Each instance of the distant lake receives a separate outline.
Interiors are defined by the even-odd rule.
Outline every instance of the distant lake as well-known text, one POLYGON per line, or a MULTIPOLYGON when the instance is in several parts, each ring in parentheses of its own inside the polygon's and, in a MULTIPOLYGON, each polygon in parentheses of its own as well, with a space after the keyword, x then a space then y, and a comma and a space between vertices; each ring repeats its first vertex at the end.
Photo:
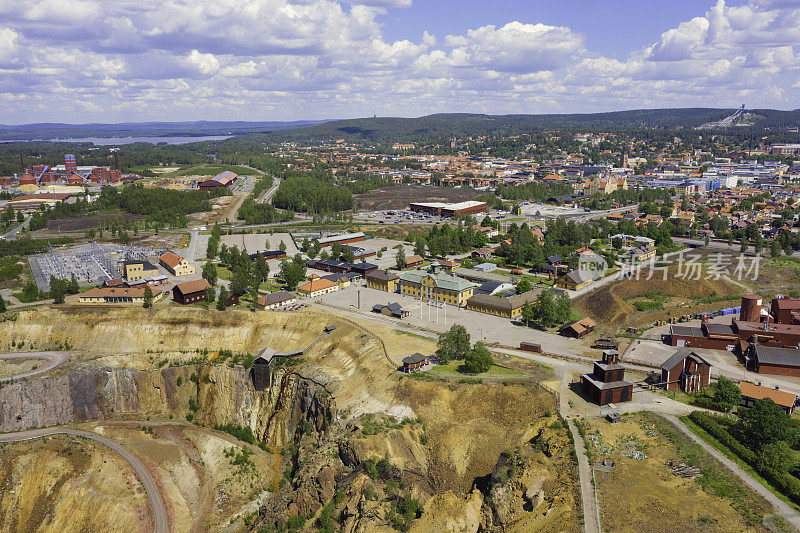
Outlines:
POLYGON ((12 140, 4 140, 0 142, 10 143, 11 142, 34 142, 38 141, 53 142, 86 143, 91 143, 98 146, 108 146, 138 143, 148 143, 155 144, 159 143, 176 144, 184 144, 196 142, 222 140, 234 137, 231 135, 221 135, 219 136, 198 136, 194 137, 190 136, 140 137, 91 137, 75 138, 12 140))

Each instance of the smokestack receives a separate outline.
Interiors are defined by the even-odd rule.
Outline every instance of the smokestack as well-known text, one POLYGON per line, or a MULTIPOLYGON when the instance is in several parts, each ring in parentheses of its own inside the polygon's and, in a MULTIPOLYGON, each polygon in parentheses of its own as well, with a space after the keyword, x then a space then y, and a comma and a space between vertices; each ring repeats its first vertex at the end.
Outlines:
POLYGON ((115 164, 115 168, 118 172, 119 168, 118 157, 116 150, 114 153, 115 164))

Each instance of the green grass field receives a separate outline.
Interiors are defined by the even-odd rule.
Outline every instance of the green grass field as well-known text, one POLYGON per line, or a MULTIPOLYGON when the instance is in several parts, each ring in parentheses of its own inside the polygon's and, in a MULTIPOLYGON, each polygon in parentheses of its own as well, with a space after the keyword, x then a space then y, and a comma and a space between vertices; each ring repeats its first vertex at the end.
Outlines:
MULTIPOLYGON (((522 372, 501 367, 497 365, 493 365, 487 372, 469 376, 476 378, 485 378, 524 377, 528 375, 522 372)), ((433 366, 428 372, 435 375, 451 375, 462 374, 457 370, 464 362, 459 360, 455 360, 445 364, 433 366)))

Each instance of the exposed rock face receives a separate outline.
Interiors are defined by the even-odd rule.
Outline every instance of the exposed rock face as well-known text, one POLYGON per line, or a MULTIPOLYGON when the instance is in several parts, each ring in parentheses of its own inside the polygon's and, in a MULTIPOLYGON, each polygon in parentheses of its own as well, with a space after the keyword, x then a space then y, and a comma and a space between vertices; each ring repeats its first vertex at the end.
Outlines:
POLYGON ((168 368, 158 371, 147 371, 125 368, 104 368, 77 370, 64 374, 11 384, 0 389, 0 432, 18 431, 34 427, 57 425, 77 421, 112 418, 120 416, 167 416, 172 413, 183 417, 190 409, 190 400, 197 403, 196 418, 209 426, 228 423, 250 427, 258 437, 277 447, 285 446, 301 421, 306 419, 317 428, 322 428, 324 421, 332 416, 333 404, 323 389, 297 375, 278 369, 273 387, 262 391, 255 391, 247 370, 242 367, 215 366, 202 364, 168 368), (190 379, 194 373, 197 379, 190 379))

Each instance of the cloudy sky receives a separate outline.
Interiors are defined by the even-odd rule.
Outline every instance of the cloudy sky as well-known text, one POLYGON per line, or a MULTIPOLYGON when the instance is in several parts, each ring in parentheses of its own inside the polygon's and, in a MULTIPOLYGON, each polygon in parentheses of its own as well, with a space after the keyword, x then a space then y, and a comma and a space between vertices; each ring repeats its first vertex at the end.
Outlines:
POLYGON ((207 120, 283 120, 380 116, 416 116, 437 112, 515 113, 582 112, 677 106, 739 106, 791 109, 800 107, 800 0, 326 0, 0 0, 0 123, 207 120))

